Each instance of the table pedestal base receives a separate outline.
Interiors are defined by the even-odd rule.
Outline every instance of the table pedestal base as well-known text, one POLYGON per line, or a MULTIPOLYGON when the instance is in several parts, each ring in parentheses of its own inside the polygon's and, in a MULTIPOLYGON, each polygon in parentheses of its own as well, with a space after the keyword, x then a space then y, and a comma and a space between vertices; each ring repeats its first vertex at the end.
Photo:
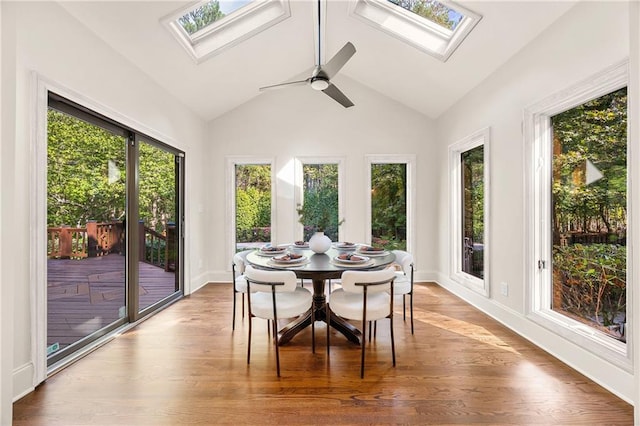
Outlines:
POLYGON ((281 345, 286 343, 305 328, 311 325, 311 309, 314 311, 316 321, 323 321, 344 335, 350 341, 359 345, 361 336, 360 331, 348 322, 329 311, 329 318, 327 318, 325 289, 325 280, 318 280, 314 279, 313 284, 314 290, 313 305, 309 311, 286 326, 279 332, 279 340, 281 345))

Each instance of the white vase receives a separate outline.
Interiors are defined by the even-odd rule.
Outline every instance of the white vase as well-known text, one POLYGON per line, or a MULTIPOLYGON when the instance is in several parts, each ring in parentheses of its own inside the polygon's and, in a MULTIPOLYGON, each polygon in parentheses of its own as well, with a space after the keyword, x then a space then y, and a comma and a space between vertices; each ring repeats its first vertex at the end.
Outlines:
POLYGON ((324 253, 329 250, 331 246, 331 242, 330 238, 326 236, 323 232, 317 232, 309 239, 309 248, 316 253, 324 253))

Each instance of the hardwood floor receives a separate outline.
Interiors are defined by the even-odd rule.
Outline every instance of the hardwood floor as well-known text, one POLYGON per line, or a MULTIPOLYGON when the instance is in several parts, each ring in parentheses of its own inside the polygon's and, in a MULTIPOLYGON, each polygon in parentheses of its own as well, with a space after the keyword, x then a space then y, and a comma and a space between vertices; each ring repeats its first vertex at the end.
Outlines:
POLYGON ((209 424, 392 424, 591 425, 633 425, 633 407, 454 296, 434 284, 419 284, 415 291, 415 335, 411 336, 409 323, 403 323, 401 301, 396 302, 395 331, 398 367, 392 368, 387 324, 378 328, 377 340, 368 347, 365 379, 359 379, 360 348, 333 332, 330 360, 324 347, 326 327, 317 322, 316 333, 318 346, 314 355, 311 351, 311 331, 309 327, 280 349, 282 378, 276 376, 274 351, 263 320, 254 320, 251 366, 246 364, 247 319, 237 321, 235 333, 231 331, 231 286, 211 284, 154 316, 54 376, 14 405, 14 425, 180 425, 209 424))

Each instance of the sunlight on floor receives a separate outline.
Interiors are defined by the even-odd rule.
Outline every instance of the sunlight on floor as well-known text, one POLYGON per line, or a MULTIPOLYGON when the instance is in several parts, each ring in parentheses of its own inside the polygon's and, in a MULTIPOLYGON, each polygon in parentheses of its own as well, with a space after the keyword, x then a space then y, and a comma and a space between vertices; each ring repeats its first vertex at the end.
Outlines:
MULTIPOLYGON (((414 321, 422 322, 441 329, 458 334, 512 353, 519 353, 508 344, 489 332, 484 328, 468 322, 463 321, 433 312, 429 312, 414 310, 414 321)), ((397 315, 402 315, 401 310, 397 315)))

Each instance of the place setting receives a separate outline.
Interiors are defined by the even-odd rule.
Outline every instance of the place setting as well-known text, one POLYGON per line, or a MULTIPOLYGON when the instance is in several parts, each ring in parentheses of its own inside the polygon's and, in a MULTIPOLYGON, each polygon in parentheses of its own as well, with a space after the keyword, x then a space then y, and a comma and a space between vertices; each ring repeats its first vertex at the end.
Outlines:
POLYGON ((335 248, 340 251, 352 251, 356 250, 357 246, 358 245, 352 242, 336 242, 334 245, 335 248))
POLYGON ((333 264, 342 267, 359 267, 368 266, 373 263, 370 257, 366 256, 349 253, 343 253, 331 259, 333 264))
POLYGON ((306 256, 296 253, 288 252, 284 254, 272 257, 268 262, 271 266, 278 267, 288 267, 304 265, 310 261, 306 256))
POLYGON ((356 253, 366 256, 372 257, 379 256, 385 256, 390 253, 382 247, 373 246, 367 245, 361 245, 356 249, 356 253))
POLYGON ((288 246, 278 246, 266 245, 255 251, 257 252, 256 253, 262 256, 270 257, 282 255, 286 253, 288 248, 288 246))

